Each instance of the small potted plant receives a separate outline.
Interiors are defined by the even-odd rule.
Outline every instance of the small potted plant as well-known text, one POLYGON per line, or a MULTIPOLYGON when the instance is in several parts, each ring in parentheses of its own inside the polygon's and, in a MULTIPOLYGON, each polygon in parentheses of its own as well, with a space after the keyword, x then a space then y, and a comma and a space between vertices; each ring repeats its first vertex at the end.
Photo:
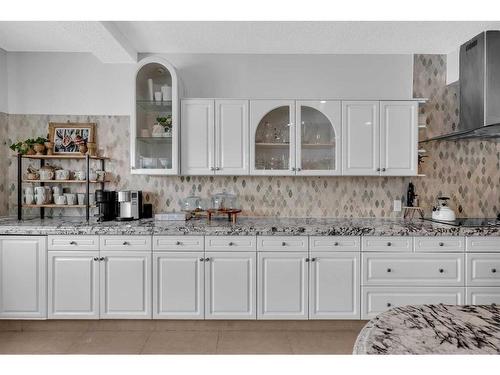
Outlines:
POLYGON ((170 137, 172 134, 172 117, 171 115, 167 115, 163 117, 157 117, 156 119, 159 125, 160 124, 163 128, 165 137, 170 137))
POLYGON ((35 144, 35 140, 30 138, 23 141, 20 141, 11 145, 10 148, 12 150, 23 155, 35 155, 35 151, 33 149, 33 145, 35 144))
POLYGON ((35 139, 34 138, 33 143, 34 143, 33 148, 37 155, 44 155, 45 149, 46 149, 45 144, 45 142, 49 141, 45 138, 43 137, 39 137, 35 139))

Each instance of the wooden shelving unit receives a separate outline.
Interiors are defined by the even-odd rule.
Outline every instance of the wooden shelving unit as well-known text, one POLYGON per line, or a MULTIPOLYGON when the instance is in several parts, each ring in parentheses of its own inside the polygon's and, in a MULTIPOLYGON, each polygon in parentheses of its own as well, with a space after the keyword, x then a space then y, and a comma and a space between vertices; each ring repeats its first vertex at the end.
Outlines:
POLYGON ((89 204, 90 184, 100 184, 103 190, 106 181, 84 180, 31 180, 23 179, 22 163, 23 159, 40 160, 40 167, 44 166, 46 160, 84 160, 85 164, 86 176, 89 176, 91 160, 100 162, 100 166, 101 170, 105 171, 105 161, 110 159, 106 157, 83 155, 25 155, 17 154, 18 170, 18 176, 17 180, 18 186, 18 195, 17 199, 18 213, 18 220, 22 220, 23 208, 35 208, 40 209, 40 217, 43 219, 45 215, 45 208, 85 208, 86 212, 86 220, 89 221, 90 215, 90 207, 97 207, 89 204), (83 205, 68 205, 46 204, 41 205, 31 204, 23 204, 23 196, 22 185, 23 183, 38 184, 43 187, 46 184, 84 184, 87 204, 83 205))

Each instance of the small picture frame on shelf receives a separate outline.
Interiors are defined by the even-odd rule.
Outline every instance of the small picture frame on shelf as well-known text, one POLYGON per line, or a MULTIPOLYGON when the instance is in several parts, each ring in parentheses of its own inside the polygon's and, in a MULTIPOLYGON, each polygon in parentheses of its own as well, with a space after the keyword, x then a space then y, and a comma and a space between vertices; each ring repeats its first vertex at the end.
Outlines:
POLYGON ((80 145, 85 145, 89 143, 95 143, 96 131, 96 123, 71 123, 49 123, 49 140, 53 145, 53 155, 68 154, 80 154, 80 145))

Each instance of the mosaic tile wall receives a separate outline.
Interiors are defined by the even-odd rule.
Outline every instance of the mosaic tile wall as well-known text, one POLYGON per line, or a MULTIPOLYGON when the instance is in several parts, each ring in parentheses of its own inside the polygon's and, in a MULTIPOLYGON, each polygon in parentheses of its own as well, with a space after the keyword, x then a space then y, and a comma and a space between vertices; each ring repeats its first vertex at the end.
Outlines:
MULTIPOLYGON (((460 140, 458 141, 433 141, 422 143, 421 147, 427 151, 425 161, 419 171, 427 176, 415 179, 416 189, 421 201, 421 206, 430 207, 435 204, 437 197, 443 195, 450 197, 452 207, 460 217, 495 217, 500 211, 500 140, 460 140)), ((442 55, 414 55, 414 97, 424 97, 429 98, 428 102, 420 107, 420 115, 419 122, 427 125, 427 129, 421 129, 419 137, 423 140, 439 135, 455 131, 459 120, 459 83, 446 86, 446 57, 442 55)))
POLYGON ((0 175, 0 216, 5 216, 8 212, 9 201, 7 192, 8 190, 8 180, 6 172, 5 174, 5 169, 8 165, 6 161, 8 157, 7 135, 8 125, 8 116, 6 113, 0 112, 0 175))
MULTIPOLYGON (((181 200, 192 193, 205 197, 224 189, 237 193, 240 197, 245 215, 254 216, 311 217, 398 217, 402 214, 392 212, 392 200, 403 198, 410 178, 388 177, 264 177, 260 176, 232 177, 161 177, 129 175, 129 119, 125 116, 78 116, 12 115, 8 116, 8 143, 24 138, 46 134, 48 122, 97 122, 99 148, 106 150, 106 154, 112 158, 106 169, 114 174, 114 182, 107 186, 111 189, 140 189, 148 193, 146 199, 154 205, 156 212, 179 210, 181 200)), ((500 206, 499 182, 500 147, 498 141, 460 141, 456 142, 432 142, 425 144, 429 156, 420 170, 428 176, 413 178, 422 204, 428 211, 438 195, 447 194, 452 197, 454 204, 461 205, 463 209, 459 216, 495 216, 500 206)), ((458 85, 445 87, 446 64, 444 55, 416 55, 414 67, 414 97, 430 97, 429 102, 421 108, 420 121, 428 124, 428 133, 421 134, 421 139, 447 128, 456 126, 458 119, 458 85)), ((7 157, 9 165, 7 185, 10 215, 16 214, 16 170, 15 159, 7 157)), ((54 215, 77 215, 83 213, 76 210, 53 210, 54 215)), ((65 166, 71 169, 78 169, 83 166, 81 162, 66 162, 65 166)), ((29 215, 37 212, 25 212, 29 215)))

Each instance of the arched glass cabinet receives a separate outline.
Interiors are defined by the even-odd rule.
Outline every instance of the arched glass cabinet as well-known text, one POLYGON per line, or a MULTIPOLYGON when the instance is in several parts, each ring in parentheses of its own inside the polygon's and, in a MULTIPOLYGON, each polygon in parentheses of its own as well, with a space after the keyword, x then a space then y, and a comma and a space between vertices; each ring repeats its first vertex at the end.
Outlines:
POLYGON ((139 63, 134 79, 134 86, 135 90, 133 107, 134 111, 131 120, 131 172, 137 174, 166 175, 173 175, 178 174, 179 168, 178 144, 179 132, 178 105, 178 84, 176 71, 172 65, 165 60, 155 57, 148 57, 139 63))
POLYGON ((256 100, 251 102, 251 115, 250 119, 252 126, 251 141, 253 145, 251 149, 251 174, 256 175, 336 175, 341 173, 340 153, 341 111, 340 101, 322 101, 256 100))

